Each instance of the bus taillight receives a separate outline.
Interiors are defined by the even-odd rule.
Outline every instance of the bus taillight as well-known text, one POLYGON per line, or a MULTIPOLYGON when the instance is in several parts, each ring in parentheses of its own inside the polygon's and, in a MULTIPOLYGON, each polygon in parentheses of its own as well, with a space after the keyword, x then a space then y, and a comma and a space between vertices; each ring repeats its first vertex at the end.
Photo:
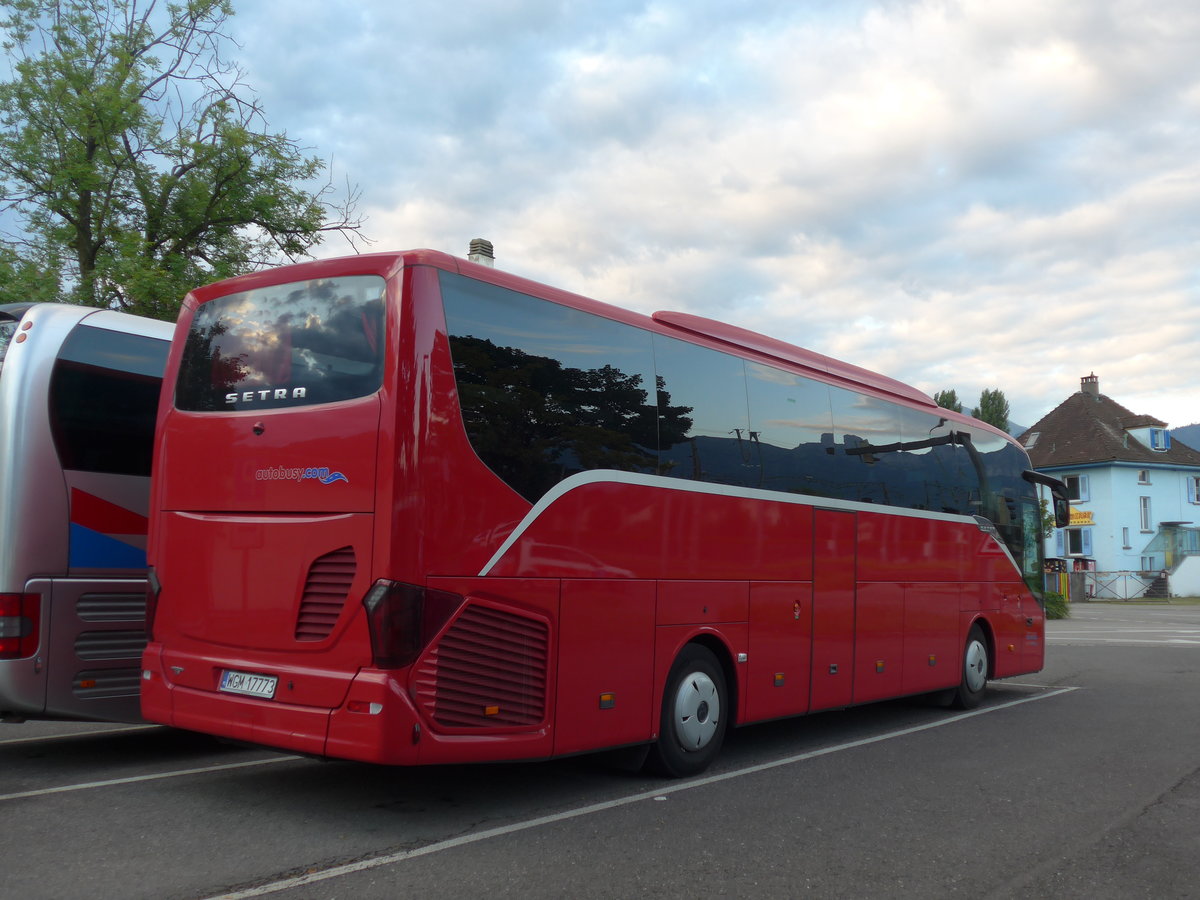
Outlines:
POLYGON ((32 656, 38 648, 41 599, 40 594, 17 593, 0 593, 0 659, 18 659, 32 656))
POLYGON ((419 586, 379 579, 363 599, 367 614, 374 666, 378 668, 401 668, 413 663, 421 651, 464 601, 460 595, 419 586))

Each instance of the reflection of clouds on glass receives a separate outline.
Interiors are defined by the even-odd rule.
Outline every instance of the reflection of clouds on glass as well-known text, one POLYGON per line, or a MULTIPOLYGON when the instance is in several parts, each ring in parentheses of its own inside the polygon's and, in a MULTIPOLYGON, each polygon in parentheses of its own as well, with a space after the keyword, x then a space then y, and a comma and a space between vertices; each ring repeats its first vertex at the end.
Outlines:
POLYGON ((840 437, 851 435, 870 440, 874 443, 888 443, 901 439, 894 423, 866 417, 841 416, 837 419, 838 425, 835 433, 840 437))
POLYGON ((981 453, 995 453, 1008 448, 1010 444, 1002 437, 979 428, 971 430, 972 441, 977 451, 981 453))
MULTIPOLYGON (((616 342, 597 340, 580 340, 578 321, 562 323, 560 328, 534 330, 516 327, 499 322, 488 322, 476 317, 456 323, 457 333, 464 335, 489 335, 497 344, 520 348, 531 355, 551 356, 573 364, 580 368, 589 368, 596 365, 585 360, 600 358, 619 360, 640 355, 644 348, 616 342)), ((612 322, 613 327, 621 324, 612 322)))
POLYGON ((805 422, 797 420, 771 419, 766 419, 761 423, 764 428, 777 428, 793 430, 807 434, 819 434, 824 430, 828 431, 828 424, 825 422, 805 422))
POLYGON ((655 335, 656 366, 664 390, 669 393, 673 404, 691 408, 692 436, 703 435, 723 437, 737 434, 738 428, 748 435, 750 428, 746 388, 745 368, 742 360, 690 344, 663 339, 655 335))
POLYGON ((776 384, 789 385, 802 388, 812 384, 798 376, 782 370, 754 362, 746 362, 746 373, 753 380, 776 384))
MULTIPOLYGON (((190 364, 197 368, 189 383, 209 382, 212 391, 238 391, 239 399, 231 401, 222 392, 220 408, 239 408, 237 404, 248 401, 268 409, 280 388, 304 388, 302 396, 315 403, 366 395, 378 389, 381 356, 385 280, 375 275, 315 280, 256 289, 212 300, 198 308, 192 329, 197 338, 190 364), (202 371, 219 361, 236 361, 236 369, 225 364, 219 379, 202 371), (260 396, 247 400, 243 395, 270 390, 272 397, 260 396)), ((200 409, 208 401, 195 397, 200 409)))

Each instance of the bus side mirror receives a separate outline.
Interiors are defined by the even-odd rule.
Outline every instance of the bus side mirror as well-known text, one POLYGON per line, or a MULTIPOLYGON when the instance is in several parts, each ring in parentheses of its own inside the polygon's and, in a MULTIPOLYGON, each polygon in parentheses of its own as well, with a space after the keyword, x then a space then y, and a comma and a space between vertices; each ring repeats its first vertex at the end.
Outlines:
POLYGON ((1026 470, 1023 474, 1024 479, 1032 484, 1041 485, 1049 488, 1052 498, 1055 526, 1059 528, 1068 527, 1070 519, 1070 501, 1065 483, 1058 479, 1032 470, 1026 470))
POLYGON ((1069 499, 1066 494, 1065 485, 1060 495, 1058 491, 1052 489, 1055 523, 1056 527, 1061 528, 1068 526, 1070 521, 1070 508, 1069 499))

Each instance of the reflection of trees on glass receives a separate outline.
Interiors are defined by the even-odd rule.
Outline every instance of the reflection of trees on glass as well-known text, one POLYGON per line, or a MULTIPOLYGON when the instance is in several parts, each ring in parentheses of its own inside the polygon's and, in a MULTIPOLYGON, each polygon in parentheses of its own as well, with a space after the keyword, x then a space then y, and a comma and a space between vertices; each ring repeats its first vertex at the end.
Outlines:
POLYGON ((947 419, 936 412, 813 379, 769 365, 460 276, 442 273, 439 278, 463 420, 475 452, 497 475, 532 503, 565 477, 596 468, 644 472, 682 479, 939 513, 986 516, 1019 559, 1024 539, 1016 503, 1031 491, 1021 476, 1027 461, 1020 449, 991 432, 947 419), (653 402, 646 387, 654 380, 653 402))
POLYGON ((185 363, 181 369, 177 384, 177 395, 183 408, 201 411, 225 408, 224 395, 235 388, 245 379, 244 354, 232 357, 222 354, 218 339, 228 330, 222 321, 217 321, 208 326, 191 328, 185 340, 183 355, 185 363))
MULTIPOLYGON (((653 473, 657 467, 658 411, 650 402, 641 374, 629 375, 609 364, 590 369, 566 366, 554 358, 529 353, 472 336, 456 336, 450 341, 463 419, 474 449, 493 471, 525 497, 533 502, 557 482, 576 472, 600 468, 653 473)), ((676 407, 663 427, 679 430, 688 428, 683 409, 676 407)))
POLYGON ((368 395, 380 387, 383 361, 383 279, 376 276, 350 276, 266 287, 213 299, 197 309, 186 343, 176 398, 183 410, 240 409, 245 404, 261 409, 345 400, 368 395))

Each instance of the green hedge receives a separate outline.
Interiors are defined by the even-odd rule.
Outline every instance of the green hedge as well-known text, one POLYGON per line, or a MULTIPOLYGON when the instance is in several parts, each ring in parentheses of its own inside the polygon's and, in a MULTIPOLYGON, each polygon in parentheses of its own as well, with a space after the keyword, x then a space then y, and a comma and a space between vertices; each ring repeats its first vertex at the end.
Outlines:
POLYGON ((1070 609, 1069 604, 1063 594, 1054 592, 1046 592, 1044 596, 1046 619, 1064 619, 1069 617, 1070 613, 1070 609))

